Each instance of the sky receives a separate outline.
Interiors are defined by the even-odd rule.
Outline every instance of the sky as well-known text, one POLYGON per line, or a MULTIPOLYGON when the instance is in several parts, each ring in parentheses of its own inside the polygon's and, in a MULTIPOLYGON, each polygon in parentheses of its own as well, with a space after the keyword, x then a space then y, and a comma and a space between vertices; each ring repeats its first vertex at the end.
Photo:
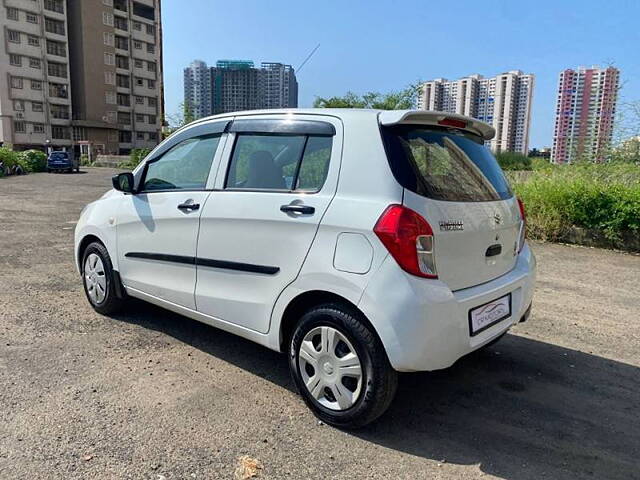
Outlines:
POLYGON ((565 68, 613 64, 621 70, 621 102, 640 100, 640 30, 637 23, 640 16, 640 0, 539 0, 524 2, 516 0, 451 1, 331 0, 313 1, 301 0, 162 0, 165 91, 166 112, 176 114, 183 99, 183 69, 195 58, 213 65, 218 59, 241 59, 287 63, 297 68, 318 43, 320 48, 297 74, 300 107, 311 107, 315 98, 342 95, 348 91, 359 93, 397 90, 413 83, 441 77, 453 79, 475 73, 491 76, 516 68, 535 75, 530 142, 531 148, 551 145, 558 75, 565 68))

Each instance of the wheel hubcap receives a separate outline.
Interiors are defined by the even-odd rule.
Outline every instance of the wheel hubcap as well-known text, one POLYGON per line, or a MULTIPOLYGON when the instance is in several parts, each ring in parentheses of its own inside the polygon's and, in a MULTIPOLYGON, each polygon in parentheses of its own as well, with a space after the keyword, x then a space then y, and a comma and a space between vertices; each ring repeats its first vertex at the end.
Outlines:
POLYGON ((301 376, 307 390, 321 405, 333 410, 344 410, 350 408, 359 398, 362 388, 362 366, 356 351, 348 339, 336 329, 328 326, 321 326, 313 329, 306 334, 300 346, 298 353, 298 363, 301 376))
POLYGON ((99 304, 106 298, 106 277, 103 263, 100 257, 96 253, 91 253, 86 259, 84 267, 84 280, 87 291, 90 298, 94 304, 99 304))

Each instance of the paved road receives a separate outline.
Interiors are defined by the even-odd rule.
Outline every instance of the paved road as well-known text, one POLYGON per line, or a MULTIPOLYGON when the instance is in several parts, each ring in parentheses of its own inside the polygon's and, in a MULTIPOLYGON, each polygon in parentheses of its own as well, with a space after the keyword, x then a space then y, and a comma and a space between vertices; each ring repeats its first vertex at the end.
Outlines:
POLYGON ((262 478, 390 478, 623 479, 640 478, 640 295, 640 257, 600 250, 556 245, 534 244, 539 262, 539 282, 532 318, 487 352, 472 354, 444 372, 402 375, 396 402, 380 421, 357 433, 346 433, 318 423, 294 392, 284 357, 249 342, 157 308, 137 303, 122 317, 104 318, 89 309, 72 263, 73 224, 83 205, 107 190, 112 169, 88 169, 84 174, 39 174, 0 180, 0 478, 122 478, 149 479, 232 478, 238 457, 246 454, 263 462, 262 478))

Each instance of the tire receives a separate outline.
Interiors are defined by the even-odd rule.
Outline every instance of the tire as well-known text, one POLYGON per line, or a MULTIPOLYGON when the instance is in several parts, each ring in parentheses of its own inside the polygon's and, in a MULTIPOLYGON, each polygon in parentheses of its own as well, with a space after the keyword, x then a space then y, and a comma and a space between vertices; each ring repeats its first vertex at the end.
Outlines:
POLYGON ((117 279, 115 275, 109 255, 104 245, 98 242, 93 242, 87 246, 83 253, 81 267, 84 290, 88 300, 92 307, 99 313, 105 315, 109 315, 114 313, 121 309, 125 302, 123 298, 118 297, 117 292, 116 283, 117 279))
POLYGON ((288 345, 290 370, 294 381, 306 404, 321 421, 339 428, 352 429, 362 427, 372 422, 385 412, 393 400, 397 386, 397 372, 391 367, 381 341, 363 320, 360 313, 340 304, 324 304, 310 309, 299 319, 288 345), (332 344, 331 348, 322 347, 326 339, 326 345, 332 344))

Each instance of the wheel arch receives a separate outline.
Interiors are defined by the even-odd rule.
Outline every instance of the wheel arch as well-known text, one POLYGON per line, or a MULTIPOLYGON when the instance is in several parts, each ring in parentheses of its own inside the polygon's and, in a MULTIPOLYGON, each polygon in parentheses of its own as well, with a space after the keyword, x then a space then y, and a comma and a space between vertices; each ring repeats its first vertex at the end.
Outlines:
POLYGON ((95 234, 89 233, 84 236, 80 241, 78 245, 77 254, 77 263, 79 267, 80 272, 82 272, 83 267, 82 263, 82 259, 85 251, 89 244, 96 242, 100 243, 107 249, 106 243, 95 234))
POLYGON ((329 303, 336 303, 344 306, 358 317, 376 336, 381 341, 380 337, 375 327, 361 310, 350 300, 336 293, 324 290, 311 290, 299 294, 290 300, 283 312, 279 327, 279 348, 281 352, 286 352, 286 346, 292 334, 298 319, 307 311, 316 306, 329 303))

